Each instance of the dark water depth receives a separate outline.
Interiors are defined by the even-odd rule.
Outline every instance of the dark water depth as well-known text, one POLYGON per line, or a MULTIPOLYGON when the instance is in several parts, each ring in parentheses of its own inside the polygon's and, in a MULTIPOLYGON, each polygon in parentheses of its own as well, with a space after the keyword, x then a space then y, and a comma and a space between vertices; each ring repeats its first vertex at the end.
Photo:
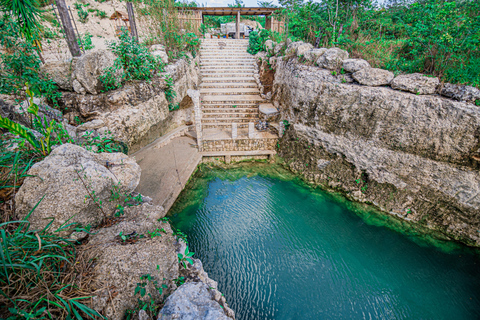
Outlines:
POLYGON ((429 236, 421 237, 401 223, 370 212, 365 208, 318 190, 313 190, 296 180, 258 175, 245 176, 241 171, 229 173, 222 170, 212 170, 192 183, 173 209, 172 224, 188 235, 190 250, 196 252, 195 257, 201 259, 209 276, 219 282, 219 290, 224 293, 229 304, 240 320, 271 319, 480 319, 480 277, 478 256, 452 245, 433 241, 429 236))

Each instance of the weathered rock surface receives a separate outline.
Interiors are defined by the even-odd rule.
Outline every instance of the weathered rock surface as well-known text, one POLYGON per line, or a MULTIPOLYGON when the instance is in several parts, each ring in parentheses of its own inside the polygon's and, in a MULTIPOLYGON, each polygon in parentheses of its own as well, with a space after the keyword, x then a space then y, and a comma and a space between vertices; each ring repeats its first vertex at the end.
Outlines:
POLYGON ((268 52, 272 52, 272 54, 275 47, 276 43, 271 40, 267 40, 265 43, 265 47, 267 51, 268 52))
POLYGON ((436 230, 446 237, 457 239, 471 245, 480 246, 480 238, 477 231, 480 225, 480 108, 473 105, 431 95, 415 95, 385 87, 373 87, 338 83, 336 78, 315 67, 309 67, 280 59, 277 63, 274 85, 274 104, 278 104, 281 116, 292 124, 281 142, 280 155, 285 158, 292 170, 301 174, 310 182, 346 192, 347 196, 360 201, 370 202, 384 211, 417 223, 426 228, 436 230))
POLYGON ((304 43, 297 47, 296 53, 298 57, 302 57, 305 56, 306 53, 313 49, 313 45, 312 45, 308 43, 304 43))
POLYGON ((347 59, 343 61, 342 68, 347 72, 354 73, 363 69, 371 67, 369 63, 365 60, 361 59, 347 59))
POLYGON ((291 42, 287 47, 285 51, 285 55, 291 55, 296 54, 297 48, 305 44, 303 41, 298 41, 294 42, 291 42))
POLYGON ((315 48, 305 52, 304 57, 308 62, 315 63, 318 59, 320 57, 329 49, 326 48, 315 48))
POLYGON ((167 298, 165 305, 159 314, 157 320, 171 320, 175 319, 184 320, 227 320, 232 318, 227 317, 220 305, 220 304, 212 299, 207 285, 201 282, 190 282, 184 284, 177 289, 172 295, 167 298))
POLYGON ((84 226, 90 225, 95 226, 104 218, 104 213, 110 213, 117 205, 118 201, 110 201, 112 192, 117 192, 121 194, 130 194, 138 185, 140 178, 140 168, 134 160, 122 153, 103 153, 97 154, 87 151, 81 147, 70 144, 65 144, 56 148, 42 161, 35 164, 27 173, 31 176, 26 178, 16 197, 16 213, 21 218, 25 217, 38 203, 38 205, 29 218, 32 228, 43 228, 54 218, 51 228, 53 231, 66 223, 79 223, 84 226), (101 200, 103 212, 98 206, 101 200))
POLYGON ((386 70, 375 68, 364 68, 352 74, 353 78, 361 84, 368 86, 381 86, 390 84, 395 75, 391 72, 386 70))
MULTIPOLYGON (((62 107, 72 113, 79 113, 81 117, 87 120, 97 119, 103 121, 108 129, 119 141, 123 141, 132 152, 149 143, 159 136, 188 121, 193 121, 193 109, 187 94, 188 89, 197 87, 199 82, 198 57, 189 61, 181 59, 174 64, 166 67, 166 72, 170 74, 175 83, 173 89, 177 94, 172 103, 180 105, 180 109, 173 112, 169 111, 168 104, 164 92, 166 86, 163 76, 155 77, 149 82, 136 82, 130 83, 116 90, 96 95, 81 95, 73 93, 64 93, 61 102, 62 107)), ((67 115, 69 119, 74 118, 67 115)))
POLYGON ((475 103, 476 100, 480 100, 480 90, 475 88, 471 86, 461 85, 457 85, 448 83, 443 86, 444 87, 440 90, 440 94, 447 97, 460 101, 464 101, 472 103, 475 103))
POLYGON ((173 280, 178 278, 179 266, 176 251, 178 244, 175 238, 172 234, 172 230, 169 224, 155 221, 165 215, 163 208, 152 206, 147 203, 137 207, 125 208, 125 215, 127 219, 111 227, 101 229, 92 236, 82 253, 87 257, 95 257, 94 279, 96 288, 101 288, 93 298, 93 308, 102 313, 109 319, 116 320, 124 319, 126 309, 134 309, 138 304, 137 298, 146 301, 150 294, 155 303, 160 303, 163 297, 174 291, 176 287, 173 280), (135 294, 136 284, 146 282, 144 298, 139 294, 135 294), (128 238, 137 239, 124 244, 119 236, 120 232, 124 235, 132 235, 128 238), (158 288, 165 284, 162 296, 155 288, 155 280, 158 288), (146 275, 150 275, 150 280, 140 278, 146 275), (154 234, 153 238, 149 232, 154 234))
POLYGON ((333 70, 339 69, 342 66, 343 60, 348 59, 349 55, 347 51, 337 48, 331 48, 324 52, 325 53, 319 57, 316 63, 320 67, 328 69, 333 70))
POLYGON ((168 54, 163 50, 157 50, 152 52, 152 55, 160 57, 161 61, 166 64, 168 64, 169 58, 168 59, 168 54))
MULTIPOLYGON (((103 89, 103 85, 99 79, 100 76, 104 74, 104 69, 113 66, 116 57, 110 50, 98 50, 94 51, 88 51, 78 59, 75 69, 75 78, 88 93, 97 94, 103 89)), ((120 81, 123 71, 122 69, 118 69, 115 74, 115 78, 120 81)), ((75 89, 77 93, 82 93, 80 89, 75 89)))
POLYGON ((277 43, 275 46, 274 50, 274 54, 277 55, 283 50, 281 49, 284 49, 286 45, 285 42, 280 42, 282 43, 277 43))
POLYGON ((417 94, 434 94, 440 82, 437 77, 428 77, 423 74, 416 73, 412 74, 399 75, 392 80, 390 85, 394 89, 406 91, 417 94))
POLYGON ((267 103, 265 104, 260 104, 259 107, 259 115, 260 119, 266 121, 270 122, 275 120, 279 113, 278 109, 273 106, 272 104, 267 103))
POLYGON ((70 62, 60 61, 47 62, 41 66, 41 71, 48 74, 48 77, 56 83, 60 89, 71 91, 73 90, 73 74, 76 67, 76 63, 77 59, 73 59, 70 62))

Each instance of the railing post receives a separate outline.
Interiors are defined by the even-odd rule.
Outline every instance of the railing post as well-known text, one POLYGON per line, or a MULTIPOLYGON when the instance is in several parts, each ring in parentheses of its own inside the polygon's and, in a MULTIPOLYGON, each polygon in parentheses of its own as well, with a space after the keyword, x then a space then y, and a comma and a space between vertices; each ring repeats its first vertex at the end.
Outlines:
POLYGON ((254 134, 255 130, 254 124, 253 122, 249 122, 248 127, 248 137, 249 139, 253 139, 254 138, 254 134))
POLYGON ((236 37, 234 38, 239 39, 240 39, 240 11, 237 12, 236 23, 236 37))
POLYGON ((237 123, 233 122, 235 123, 232 123, 232 139, 237 139, 237 123))
POLYGON ((56 3, 59 14, 65 34, 65 38, 67 42, 70 51, 73 57, 79 57, 81 54, 80 48, 76 37, 68 11, 65 0, 56 0, 56 3))
POLYGON ((134 11, 133 6, 131 2, 127 2, 127 9, 128 17, 130 25, 131 33, 132 38, 136 38, 138 41, 138 34, 136 26, 134 11))

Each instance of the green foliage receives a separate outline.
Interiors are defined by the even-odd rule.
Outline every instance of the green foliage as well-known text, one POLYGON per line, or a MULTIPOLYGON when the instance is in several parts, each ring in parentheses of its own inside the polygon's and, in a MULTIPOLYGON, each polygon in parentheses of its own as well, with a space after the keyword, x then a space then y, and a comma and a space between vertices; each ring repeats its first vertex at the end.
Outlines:
POLYGON ((365 58, 374 67, 389 69, 395 72, 420 72, 438 76, 444 81, 480 86, 480 15, 480 1, 462 0, 427 0, 403 1, 388 0, 382 3, 384 7, 378 7, 372 0, 357 0, 347 1, 325 0, 320 2, 306 1, 282 0, 282 15, 288 23, 288 36, 293 40, 302 40, 325 47, 337 46, 346 49, 353 58, 365 58))
POLYGON ((169 74, 165 76, 166 87, 165 92, 164 90, 165 96, 169 104, 169 110, 171 111, 175 110, 179 108, 179 104, 173 104, 173 101, 176 96, 176 93, 173 88, 174 86, 174 81, 169 74))
POLYGON ((185 254, 179 253, 177 254, 179 263, 186 269, 187 269, 187 262, 193 265, 193 261, 191 257, 194 255, 194 252, 190 252, 187 244, 185 251, 185 254))
POLYGON ((117 88, 124 82, 134 80, 149 80, 158 72, 164 72, 164 65, 160 58, 152 55, 144 44, 140 44, 136 39, 131 37, 127 31, 124 28, 122 33, 121 31, 119 41, 114 41, 108 44, 110 48, 117 56, 113 66, 105 69, 103 74, 100 79, 104 85, 106 90, 117 88), (123 73, 119 82, 116 78, 116 75, 120 69, 123 69, 123 73))
MULTIPOLYGON (((67 224, 57 231, 50 232, 49 228, 50 224, 42 230, 31 230, 29 222, 25 221, 12 221, 0 224, 0 259, 1 263, 0 274, 0 313, 5 314, 10 313, 10 320, 23 319, 57 319, 61 316, 70 319, 83 319, 84 317, 94 319, 105 318, 84 304, 82 300, 88 301, 91 297, 82 295, 75 296, 75 288, 69 283, 64 283, 63 279, 69 274, 75 264, 76 256, 74 241, 59 236, 58 232, 76 226, 67 224)), ((77 229, 77 231, 89 231, 84 229, 77 229)))
POLYGON ((43 95, 56 105, 61 96, 55 83, 45 75, 39 72, 41 61, 36 50, 34 40, 21 39, 19 29, 6 15, 0 19, 0 45, 5 49, 0 52, 0 61, 2 61, 2 66, 0 69, 0 93, 12 95, 19 97, 25 95, 25 83, 28 82, 31 91, 38 95, 43 95))
POLYGON ((88 20, 88 11, 84 10, 82 4, 76 3, 74 3, 75 8, 76 6, 78 16, 81 23, 86 23, 88 20))
POLYGON ((96 12, 96 14, 94 14, 102 19, 106 18, 107 16, 106 17, 106 12, 102 10, 97 9, 96 12))
POLYGON ((115 141, 114 137, 110 131, 105 131, 103 135, 97 136, 91 131, 86 131, 82 138, 86 141, 82 145, 86 150, 98 153, 101 153, 105 152, 109 153, 122 152, 126 154, 128 150, 125 145, 119 142, 115 141))
POLYGON ((79 45, 81 48, 83 44, 83 50, 90 50, 94 48, 95 47, 93 43, 92 42, 92 38, 93 36, 87 31, 85 34, 81 35, 81 40, 79 39, 77 39, 79 45))
POLYGON ((19 28, 19 33, 23 36, 28 40, 32 40, 34 37, 35 30, 38 26, 37 20, 39 13, 38 4, 36 0, 0 0, 0 10, 7 16, 11 17, 15 23, 19 28))

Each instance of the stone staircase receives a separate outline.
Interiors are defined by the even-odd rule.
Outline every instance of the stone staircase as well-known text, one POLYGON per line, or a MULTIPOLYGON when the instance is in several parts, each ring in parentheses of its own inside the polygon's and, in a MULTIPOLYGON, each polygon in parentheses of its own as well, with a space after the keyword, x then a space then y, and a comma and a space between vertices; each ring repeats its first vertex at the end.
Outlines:
POLYGON ((202 152, 225 152, 242 151, 259 154, 263 151, 267 154, 271 154, 275 147, 278 136, 269 132, 255 130, 254 124, 259 121, 258 105, 267 103, 261 96, 254 78, 254 57, 247 52, 248 40, 220 39, 203 39, 200 53, 200 62, 202 81, 200 88, 202 141, 202 152))

